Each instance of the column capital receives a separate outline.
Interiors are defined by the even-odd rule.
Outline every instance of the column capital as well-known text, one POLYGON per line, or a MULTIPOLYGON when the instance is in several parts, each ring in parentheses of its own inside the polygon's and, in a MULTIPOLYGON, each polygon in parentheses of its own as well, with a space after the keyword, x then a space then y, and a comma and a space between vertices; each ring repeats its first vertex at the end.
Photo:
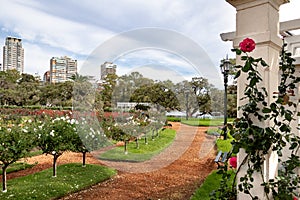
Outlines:
POLYGON ((279 6, 283 4, 288 3, 291 1, 289 0, 226 0, 226 1, 238 10, 244 9, 250 7, 258 6, 259 5, 268 3, 272 5, 277 9, 279 9, 279 6))

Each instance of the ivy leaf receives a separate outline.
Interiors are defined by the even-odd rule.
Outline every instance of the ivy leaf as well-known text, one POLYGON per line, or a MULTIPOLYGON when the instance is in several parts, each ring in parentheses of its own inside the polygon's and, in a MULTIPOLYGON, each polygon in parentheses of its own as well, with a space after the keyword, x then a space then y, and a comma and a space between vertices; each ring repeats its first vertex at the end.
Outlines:
POLYGON ((265 67, 266 66, 268 66, 268 64, 263 60, 261 60, 261 65, 265 67))
POLYGON ((251 87, 255 86, 255 85, 258 81, 259 80, 255 77, 251 79, 249 86, 251 87))
POLYGON ((296 142, 293 142, 289 148, 291 150, 295 149, 298 145, 296 142))
POLYGON ((269 108, 264 107, 262 110, 263 113, 270 113, 271 111, 271 109, 269 108))
POLYGON ((241 72, 240 70, 238 71, 237 72, 235 75, 234 79, 236 79, 240 76, 241 72))
POLYGON ((233 52, 236 52, 237 55, 241 55, 242 51, 239 49, 232 49, 233 52))
POLYGON ((251 63, 248 61, 247 61, 242 69, 243 72, 248 72, 251 68, 251 63))

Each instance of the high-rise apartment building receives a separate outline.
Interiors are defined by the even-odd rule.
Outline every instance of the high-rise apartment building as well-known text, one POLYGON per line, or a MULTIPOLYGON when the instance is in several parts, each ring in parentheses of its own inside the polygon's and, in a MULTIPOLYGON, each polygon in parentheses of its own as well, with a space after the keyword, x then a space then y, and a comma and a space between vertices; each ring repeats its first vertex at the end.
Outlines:
POLYGON ((53 83, 63 82, 69 80, 76 72, 77 74, 77 60, 74 60, 66 56, 62 57, 52 57, 50 60, 50 82, 53 83))
POLYGON ((102 80, 109 74, 116 74, 116 68, 117 66, 111 62, 106 62, 102 64, 101 67, 101 80, 102 80))
POLYGON ((2 71, 5 71, 11 69, 15 69, 19 71, 21 73, 23 73, 24 69, 24 50, 22 47, 22 40, 14 37, 7 37, 5 42, 5 46, 3 46, 3 64, 2 71))

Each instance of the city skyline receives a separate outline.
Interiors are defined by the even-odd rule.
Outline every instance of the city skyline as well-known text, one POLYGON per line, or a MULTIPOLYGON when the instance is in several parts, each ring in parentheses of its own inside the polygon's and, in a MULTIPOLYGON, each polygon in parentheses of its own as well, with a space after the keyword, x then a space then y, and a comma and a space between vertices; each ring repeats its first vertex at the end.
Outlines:
MULTIPOLYGON (((234 55, 229 51, 232 47, 230 42, 222 42, 219 35, 221 33, 235 30, 235 9, 225 1, 219 1, 217 7, 215 2, 200 1, 188 1, 190 2, 178 1, 175 2, 166 0, 158 2, 123 1, 118 3, 110 2, 98 1, 98 4, 93 1, 78 2, 68 1, 53 1, 40 3, 39 1, 32 0, 24 2, 16 0, 9 1, 5 0, 1 0, 2 5, 6 5, 0 8, 0 41, 4 46, 4 41, 7 36, 11 36, 21 38, 25 52, 25 64, 24 72, 32 74, 38 73, 41 77, 45 72, 49 70, 49 59, 58 56, 67 56, 77 59, 79 69, 91 53, 100 45, 111 38, 121 33, 139 28, 150 27, 172 30, 184 35, 197 43, 208 55, 211 59, 214 67, 218 67, 220 60, 224 58, 228 53, 231 58, 234 55), (13 9, 16 12, 9 12, 13 9)), ((118 65, 118 73, 124 74, 136 67, 163 65, 170 69, 179 68, 179 73, 185 73, 184 70, 189 64, 174 54, 153 49, 142 49, 142 50, 119 56, 114 60, 107 60, 118 65)), ((297 10, 300 6, 300 2, 295 0, 291 0, 291 2, 284 5, 280 8, 280 21, 285 21, 293 19, 300 18, 300 14, 297 10)), ((186 76, 192 76, 192 73, 186 76)), ((99 63, 99 67, 103 63, 99 63)))

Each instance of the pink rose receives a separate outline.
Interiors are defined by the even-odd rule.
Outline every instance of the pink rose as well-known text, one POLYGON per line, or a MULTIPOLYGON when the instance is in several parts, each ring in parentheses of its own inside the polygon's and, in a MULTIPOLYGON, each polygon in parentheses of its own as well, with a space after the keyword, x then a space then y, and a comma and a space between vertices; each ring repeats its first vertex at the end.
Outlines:
POLYGON ((254 41, 255 40, 253 40, 250 38, 246 38, 239 44, 240 50, 242 50, 244 52, 250 52, 254 50, 255 49, 255 45, 256 45, 254 41))
POLYGON ((229 160, 229 164, 234 168, 237 168, 237 157, 231 157, 229 160))

